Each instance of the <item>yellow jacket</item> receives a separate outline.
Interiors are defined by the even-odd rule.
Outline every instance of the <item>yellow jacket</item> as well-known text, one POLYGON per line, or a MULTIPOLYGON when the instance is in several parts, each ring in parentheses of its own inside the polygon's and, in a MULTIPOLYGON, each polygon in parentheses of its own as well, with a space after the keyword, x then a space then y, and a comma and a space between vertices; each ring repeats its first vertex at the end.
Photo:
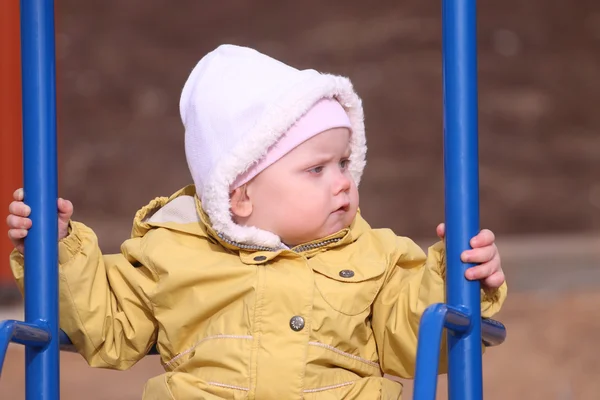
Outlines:
MULTIPOLYGON (((444 301, 444 271, 443 246, 440 242, 431 248, 427 257, 415 243, 386 229, 373 229, 358 215, 350 228, 324 239, 294 248, 274 251, 245 249, 223 240, 213 231, 190 185, 169 198, 157 198, 136 214, 131 238, 123 243, 120 255, 101 255, 94 232, 81 223, 72 222, 70 235, 59 243, 60 285, 60 325, 91 366, 126 370, 145 356, 156 342, 166 374, 148 380, 143 399, 399 399, 402 391, 401 384, 382 377, 384 373, 407 378, 414 376, 418 325, 421 314, 428 305, 444 301)), ((482 295, 482 315, 489 318, 498 311, 506 295, 506 285, 491 295, 482 295)), ((23 257, 14 251, 10 260, 15 276, 22 287, 23 257)))

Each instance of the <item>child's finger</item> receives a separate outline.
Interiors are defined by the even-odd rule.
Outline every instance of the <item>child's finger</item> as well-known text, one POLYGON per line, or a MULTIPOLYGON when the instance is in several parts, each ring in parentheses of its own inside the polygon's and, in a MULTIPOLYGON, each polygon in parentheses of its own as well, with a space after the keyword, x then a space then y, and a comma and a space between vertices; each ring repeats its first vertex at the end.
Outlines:
POLYGON ((9 204, 8 212, 11 214, 22 217, 27 217, 30 215, 31 211, 30 207, 20 201, 14 201, 9 204))
POLYGON ((73 213, 73 205, 71 201, 60 198, 59 197, 57 205, 58 209, 59 217, 62 220, 69 220, 71 217, 73 213))
POLYGON ((461 261, 467 263, 483 263, 491 261, 498 254, 497 249, 495 245, 487 246, 464 251, 461 255, 461 261))
POLYGON ((471 247, 475 248, 487 246, 492 245, 495 241, 495 236, 493 232, 487 229, 483 229, 474 237, 470 241, 471 247))
POLYGON ((482 281, 482 284, 487 288, 493 289, 498 288, 505 282, 505 277, 504 272, 501 270, 494 273, 482 281))
POLYGON ((27 229, 31 228, 32 224, 32 223, 31 219, 17 216, 17 215, 10 214, 6 219, 7 225, 10 229, 27 229))
POLYGON ((489 277, 495 273, 498 272, 500 263, 494 260, 469 268, 465 272, 465 277, 470 280, 481 280, 485 279, 489 277))
POLYGON ((23 239, 27 236, 29 230, 25 229, 9 229, 8 234, 9 239, 14 242, 23 239))
POLYGON ((24 193, 23 188, 20 188, 14 191, 13 196, 14 200, 18 201, 22 201, 24 198, 24 193))
POLYGON ((436 233, 439 238, 443 240, 445 236, 445 225, 444 223, 440 223, 436 228, 436 233))

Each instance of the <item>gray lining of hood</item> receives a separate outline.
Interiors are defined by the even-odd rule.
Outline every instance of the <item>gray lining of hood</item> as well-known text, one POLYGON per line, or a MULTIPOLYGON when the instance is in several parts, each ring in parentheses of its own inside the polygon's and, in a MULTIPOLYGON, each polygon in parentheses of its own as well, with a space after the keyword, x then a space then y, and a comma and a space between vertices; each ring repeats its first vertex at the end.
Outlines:
POLYGON ((144 222, 153 223, 168 223, 170 222, 183 224, 199 222, 200 218, 196 209, 195 199, 193 196, 185 195, 176 198, 172 200, 163 207, 158 210, 148 218, 146 218, 144 222))
MULTIPOLYGON (((183 224, 200 222, 200 218, 196 209, 196 202, 194 196, 184 195, 185 196, 180 196, 172 200, 163 207, 158 210, 144 219, 144 222, 153 223, 178 223, 183 224)), ((269 248, 234 242, 226 238, 222 233, 218 233, 219 237, 227 243, 240 247, 241 249, 271 251, 275 251, 278 249, 269 248)), ((282 243, 280 249, 290 249, 282 243)))

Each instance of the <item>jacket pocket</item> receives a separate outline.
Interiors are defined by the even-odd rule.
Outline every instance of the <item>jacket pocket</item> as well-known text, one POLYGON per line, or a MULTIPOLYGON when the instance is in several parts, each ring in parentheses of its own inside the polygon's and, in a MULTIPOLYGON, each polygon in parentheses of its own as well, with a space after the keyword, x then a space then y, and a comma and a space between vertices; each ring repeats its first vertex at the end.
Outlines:
POLYGON ((334 310, 347 315, 357 315, 370 307, 382 285, 386 267, 384 262, 364 262, 359 265, 352 263, 329 263, 315 260, 310 264, 315 274, 315 284, 322 297, 334 310))

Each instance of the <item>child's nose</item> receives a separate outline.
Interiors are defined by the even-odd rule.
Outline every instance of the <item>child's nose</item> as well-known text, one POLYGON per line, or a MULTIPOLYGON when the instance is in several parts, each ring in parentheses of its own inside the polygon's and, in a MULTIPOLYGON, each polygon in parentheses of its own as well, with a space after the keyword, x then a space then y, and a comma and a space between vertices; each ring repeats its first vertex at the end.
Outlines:
POLYGON ((350 189, 351 183, 349 175, 347 171, 339 171, 337 174, 334 189, 335 194, 348 191, 350 189))

